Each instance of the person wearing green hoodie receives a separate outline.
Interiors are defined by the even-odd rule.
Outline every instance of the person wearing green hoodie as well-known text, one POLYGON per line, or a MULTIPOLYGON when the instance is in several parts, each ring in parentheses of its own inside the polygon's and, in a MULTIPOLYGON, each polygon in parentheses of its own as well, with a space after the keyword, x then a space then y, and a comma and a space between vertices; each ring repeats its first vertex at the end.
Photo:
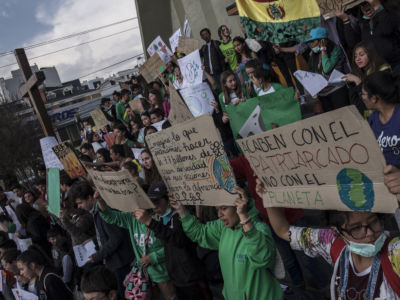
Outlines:
MULTIPOLYGON (((106 223, 112 224, 127 229, 129 232, 131 241, 135 256, 140 265, 146 268, 148 274, 151 281, 158 284, 157 285, 166 300, 177 300, 175 289, 168 275, 163 244, 161 240, 157 239, 152 231, 144 224, 135 219, 133 212, 121 212, 110 208, 100 197, 96 192, 98 199, 98 207, 100 211, 100 215, 106 223), (144 251, 145 245, 145 240, 149 231, 149 233, 146 251, 144 251)), ((168 207, 159 207, 156 203, 151 217, 158 218, 166 213, 168 207)), ((148 190, 148 194, 156 193, 157 185, 151 185, 148 190)))
POLYGON ((234 300, 277 300, 282 299, 283 294, 278 282, 274 277, 272 272, 274 268, 276 253, 274 242, 270 230, 266 224, 259 221, 257 208, 248 206, 249 201, 243 189, 236 188, 239 197, 235 201, 235 206, 217 206, 219 220, 213 221, 203 224, 191 214, 178 202, 170 196, 170 204, 178 213, 181 219, 182 226, 187 236, 202 247, 219 251, 219 257, 224 283, 223 294, 225 299, 234 300))

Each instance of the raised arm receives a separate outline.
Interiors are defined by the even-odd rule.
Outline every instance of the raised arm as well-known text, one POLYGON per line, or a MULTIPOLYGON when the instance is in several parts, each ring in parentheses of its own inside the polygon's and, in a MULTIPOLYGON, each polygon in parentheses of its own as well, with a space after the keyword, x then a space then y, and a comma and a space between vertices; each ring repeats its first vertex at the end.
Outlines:
MULTIPOLYGON (((274 230, 275 233, 281 238, 287 241, 289 241, 289 233, 290 225, 283 213, 281 209, 276 207, 272 207, 270 208, 266 208, 271 225, 274 230)), ((264 194, 267 192, 264 187, 263 182, 262 184, 261 180, 257 179, 257 183, 256 188, 257 193, 262 199, 264 194)))

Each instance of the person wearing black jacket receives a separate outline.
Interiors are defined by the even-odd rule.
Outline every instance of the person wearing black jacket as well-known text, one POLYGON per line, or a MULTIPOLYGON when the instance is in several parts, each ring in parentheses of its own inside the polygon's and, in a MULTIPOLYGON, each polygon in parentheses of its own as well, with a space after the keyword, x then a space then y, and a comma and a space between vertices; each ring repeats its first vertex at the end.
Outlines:
POLYGON ((391 66, 394 73, 400 73, 400 16, 395 12, 385 9, 380 0, 370 0, 361 4, 361 11, 364 15, 357 23, 346 14, 343 10, 336 12, 337 16, 343 21, 344 27, 344 32, 346 43, 352 48, 361 41, 372 42, 379 53, 391 66))
POLYGON ((40 212, 35 209, 27 203, 23 203, 18 205, 16 209, 16 215, 20 223, 26 232, 26 237, 20 237, 23 238, 31 238, 33 243, 39 245, 47 255, 51 256, 51 246, 47 239, 47 231, 49 230, 50 226, 46 219, 42 216, 40 212))
POLYGON ((153 231, 155 236, 163 242, 164 249, 168 274, 176 287, 176 293, 179 299, 203 300, 208 299, 209 293, 203 281, 205 274, 205 270, 196 253, 196 246, 185 234, 182 228, 181 222, 177 213, 171 209, 169 205, 167 188, 163 182, 159 182, 150 186, 147 193, 149 197, 155 205, 154 211, 158 217, 153 219, 144 209, 135 209, 134 214, 135 218, 153 231))
MULTIPOLYGON (((106 116, 107 120, 112 122, 116 120, 116 110, 115 105, 112 104, 110 99, 106 97, 105 97, 101 99, 101 109, 105 116, 106 116)), ((102 128, 98 128, 99 130, 102 128)))
POLYGON ((204 66, 206 71, 210 74, 219 82, 221 73, 226 69, 225 58, 221 51, 219 47, 220 43, 219 41, 213 40, 211 38, 211 31, 207 28, 205 28, 200 31, 201 38, 207 43, 200 48, 200 55, 203 61, 204 66))
POLYGON ((123 281, 130 270, 130 265, 133 260, 133 250, 130 241, 128 231, 117 226, 106 223, 101 217, 98 210, 96 201, 94 197, 94 191, 88 182, 82 181, 73 184, 70 189, 69 194, 69 199, 75 203, 79 209, 82 209, 90 212, 93 216, 96 232, 97 241, 100 249, 90 257, 89 263, 98 263, 105 262, 106 267, 114 272, 118 280, 120 295, 123 295, 125 289, 123 285, 123 281))
POLYGON ((35 245, 31 245, 28 250, 19 255, 17 259, 17 266, 21 275, 29 280, 36 278, 35 285, 36 292, 39 300, 51 300, 55 299, 60 300, 74 300, 73 295, 69 288, 65 284, 60 276, 56 274, 51 266, 50 259, 43 252, 40 248, 35 245))

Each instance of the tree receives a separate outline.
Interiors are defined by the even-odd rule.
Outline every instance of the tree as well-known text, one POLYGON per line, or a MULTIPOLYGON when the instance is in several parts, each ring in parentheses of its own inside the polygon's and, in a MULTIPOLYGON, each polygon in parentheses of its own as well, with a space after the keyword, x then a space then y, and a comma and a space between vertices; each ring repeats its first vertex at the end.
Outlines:
POLYGON ((40 129, 39 123, 37 120, 29 122, 17 114, 18 106, 15 102, 0 105, 0 179, 3 179, 7 187, 8 186, 20 180, 24 181, 30 178, 35 167, 41 159, 41 150, 39 140, 43 135, 40 129))

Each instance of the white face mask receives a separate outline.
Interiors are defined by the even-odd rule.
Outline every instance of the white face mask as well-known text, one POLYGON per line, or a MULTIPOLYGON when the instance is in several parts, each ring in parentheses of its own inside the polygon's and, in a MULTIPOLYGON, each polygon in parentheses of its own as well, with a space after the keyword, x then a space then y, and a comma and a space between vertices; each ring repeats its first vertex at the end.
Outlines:
POLYGON ((374 244, 360 243, 358 243, 346 240, 349 246, 349 249, 351 252, 364 257, 373 257, 378 253, 379 253, 383 246, 387 237, 383 232, 377 240, 376 240, 374 244))
POLYGON ((314 47, 313 46, 312 51, 315 53, 319 53, 320 51, 320 47, 318 46, 314 47))

